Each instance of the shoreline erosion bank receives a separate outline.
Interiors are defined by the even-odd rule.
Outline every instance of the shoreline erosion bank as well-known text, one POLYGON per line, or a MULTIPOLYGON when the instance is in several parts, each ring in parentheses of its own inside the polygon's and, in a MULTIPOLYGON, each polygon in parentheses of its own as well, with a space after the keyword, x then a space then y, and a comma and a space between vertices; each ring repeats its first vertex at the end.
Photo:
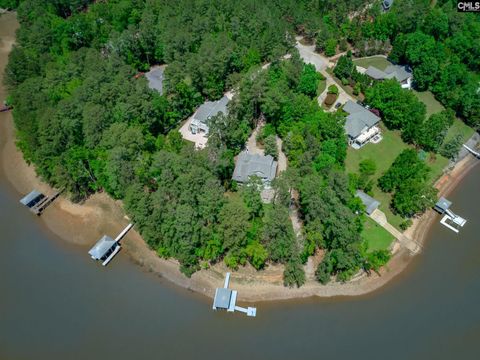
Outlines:
MULTIPOLYGON (((400 249, 392 258, 388 265, 380 271, 381 276, 374 273, 369 277, 363 276, 344 284, 333 282, 323 286, 314 279, 315 268, 310 260, 306 267, 307 283, 299 289, 284 288, 282 279, 283 267, 276 265, 270 265, 264 270, 258 272, 248 265, 232 273, 231 284, 238 292, 240 301, 268 301, 309 297, 358 296, 372 292, 382 287, 405 270, 415 257, 404 249, 400 249)), ((65 241, 82 246, 86 257, 88 246, 92 245, 104 234, 112 236, 119 232, 128 222, 120 201, 112 200, 105 192, 93 195, 82 204, 75 204, 61 196, 42 215, 41 222, 56 235, 65 241)), ((135 228, 122 240, 122 245, 125 250, 120 256, 127 253, 130 258, 144 269, 157 275, 181 287, 212 297, 216 287, 222 286, 226 267, 223 263, 216 264, 209 269, 198 271, 189 279, 180 272, 177 261, 159 258, 154 251, 149 249, 135 228)), ((0 118, 0 176, 8 181, 18 193, 25 194, 35 188, 47 194, 53 194, 53 189, 38 178, 33 167, 25 162, 23 155, 15 146, 15 130, 11 113, 1 113, 0 118)), ((457 164, 453 170, 441 178, 437 183, 440 195, 448 195, 468 172, 479 162, 469 155, 457 164)), ((422 245, 425 243, 430 227, 439 217, 430 210, 412 224, 406 234, 422 245)), ((0 55, 0 80, 3 80, 3 73, 14 39, 16 26, 13 26, 10 34, 1 34, 3 40, 0 55)), ((9 13, 2 16, 2 20, 15 21, 15 14, 9 13)), ((0 86, 0 102, 6 98, 5 89, 0 86)), ((116 266, 114 261, 110 266, 116 266)))

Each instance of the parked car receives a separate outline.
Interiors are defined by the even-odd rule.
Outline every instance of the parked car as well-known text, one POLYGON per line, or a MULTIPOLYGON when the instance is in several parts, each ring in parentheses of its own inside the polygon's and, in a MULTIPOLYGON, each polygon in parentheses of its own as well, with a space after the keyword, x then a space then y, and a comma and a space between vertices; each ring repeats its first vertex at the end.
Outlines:
POLYGON ((336 109, 340 108, 342 104, 339 102, 335 104, 335 109, 336 109))

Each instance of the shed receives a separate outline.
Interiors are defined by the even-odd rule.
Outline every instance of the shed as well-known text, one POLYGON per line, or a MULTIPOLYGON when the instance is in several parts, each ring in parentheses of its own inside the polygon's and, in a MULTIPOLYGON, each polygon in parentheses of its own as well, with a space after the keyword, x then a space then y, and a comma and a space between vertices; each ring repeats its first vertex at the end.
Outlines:
POLYGON ((362 202, 365 205, 367 214, 370 215, 379 207, 380 203, 379 201, 373 198, 364 192, 360 190, 357 190, 356 195, 362 202))
POLYGON ((41 201, 45 198, 45 195, 36 190, 33 190, 19 201, 21 203, 26 206, 26 207, 31 208, 41 201))
POLYGON ((117 242, 108 236, 104 235, 88 252, 93 259, 97 260, 106 259, 109 255, 115 251, 115 249, 119 246, 117 242))
POLYGON ((393 3, 393 0, 383 0, 382 5, 385 11, 389 10, 391 7, 393 3))
POLYGON ((446 212, 452 204, 452 202, 443 197, 440 197, 440 198, 434 207, 435 210, 442 214, 446 212))
POLYGON ((264 156, 257 154, 251 154, 247 152, 243 152, 239 155, 233 174, 232 179, 241 183, 246 183, 251 176, 258 176, 265 184, 270 182, 276 177, 277 163, 271 155, 264 156))

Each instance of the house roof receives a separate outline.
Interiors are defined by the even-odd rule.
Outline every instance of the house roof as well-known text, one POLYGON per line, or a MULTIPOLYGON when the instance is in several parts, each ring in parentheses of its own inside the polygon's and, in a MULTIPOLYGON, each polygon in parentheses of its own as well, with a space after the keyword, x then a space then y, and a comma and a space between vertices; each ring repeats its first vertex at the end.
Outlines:
POLYGON ((393 0, 384 0, 383 3, 384 8, 388 9, 389 8, 390 8, 393 3, 393 0))
POLYGON ((395 78, 398 82, 402 82, 412 76, 412 74, 405 66, 395 65, 390 65, 383 71, 373 66, 369 66, 366 71, 365 74, 376 80, 390 79, 395 78))
POLYGON ((216 291, 214 301, 214 308, 227 309, 229 308, 231 296, 232 294, 232 290, 227 288, 217 288, 216 291))
POLYGON ((223 96, 220 100, 211 102, 210 100, 206 102, 200 106, 194 115, 193 121, 201 122, 206 123, 209 118, 216 115, 219 113, 227 114, 227 105, 229 100, 227 96, 223 96))
POLYGON ((436 204, 435 207, 437 207, 443 210, 446 210, 451 206, 452 202, 443 197, 440 197, 440 198, 436 204))
POLYGON ((364 192, 360 190, 357 190, 356 195, 362 202, 365 206, 366 208, 366 212, 369 216, 375 209, 377 209, 380 204, 381 203, 364 192))
POLYGON ((232 179, 239 182, 247 182, 250 176, 257 176, 263 179, 270 181, 274 179, 276 174, 277 164, 271 155, 264 156, 257 154, 251 154, 247 152, 242 152, 239 156, 234 170, 232 179))
POLYGON ((343 110, 349 114, 346 118, 345 127, 344 125, 345 130, 349 137, 353 138, 357 138, 361 133, 375 125, 380 121, 380 118, 368 110, 353 101, 350 100, 344 105, 343 110))
POLYGON ((164 68, 164 66, 158 66, 160 67, 155 67, 150 70, 149 72, 145 73, 145 77, 147 78, 149 88, 158 91, 162 96, 163 92, 164 68))
POLYGON ((105 235, 87 252, 93 257, 96 259, 101 259, 116 243, 113 239, 105 235))
POLYGON ((39 197, 43 197, 44 195, 38 191, 36 190, 34 190, 32 191, 20 200, 20 204, 21 203, 26 206, 31 202, 39 197))

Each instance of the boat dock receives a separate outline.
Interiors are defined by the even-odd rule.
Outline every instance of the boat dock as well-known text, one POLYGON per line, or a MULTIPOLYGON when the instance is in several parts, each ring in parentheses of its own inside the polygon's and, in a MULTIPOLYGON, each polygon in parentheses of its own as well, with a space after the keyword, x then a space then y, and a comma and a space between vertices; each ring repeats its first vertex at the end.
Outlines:
POLYGON ((450 208, 453 203, 442 196, 433 208, 438 212, 444 215, 441 220, 440 223, 454 232, 459 233, 460 228, 464 226, 467 220, 454 213, 450 208))
POLYGON ((88 252, 92 259, 102 261, 102 266, 106 266, 121 249, 120 241, 133 226, 133 224, 128 224, 122 231, 115 239, 113 239, 105 234, 88 252))
POLYGON ((215 293, 213 305, 213 310, 226 310, 227 312, 231 312, 238 311, 246 314, 247 316, 254 317, 256 316, 256 308, 250 307, 245 308, 236 305, 237 295, 237 291, 229 288, 230 274, 229 271, 226 275, 223 288, 217 288, 215 293))
POLYGON ((43 194, 36 190, 32 190, 32 191, 20 200, 20 202, 36 215, 40 216, 43 211, 60 195, 62 191, 57 192, 51 196, 47 196, 43 194))

